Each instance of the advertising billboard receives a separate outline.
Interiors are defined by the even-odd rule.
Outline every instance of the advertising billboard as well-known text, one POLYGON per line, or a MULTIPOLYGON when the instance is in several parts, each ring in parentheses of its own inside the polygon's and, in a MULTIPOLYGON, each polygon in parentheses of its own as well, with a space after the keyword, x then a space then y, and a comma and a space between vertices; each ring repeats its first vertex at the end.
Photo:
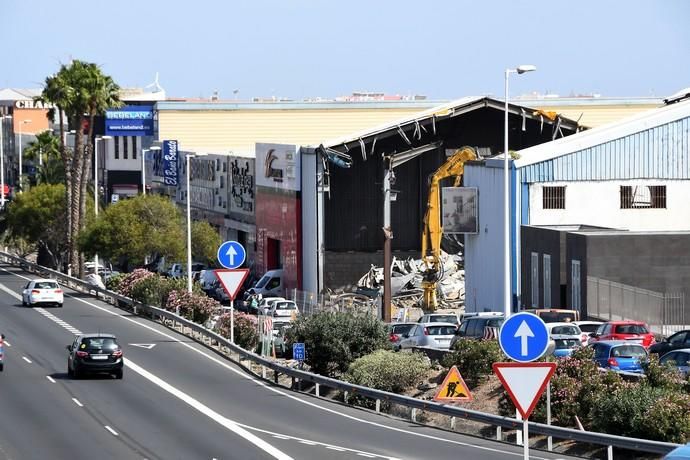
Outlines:
POLYGON ((229 157, 230 167, 230 205, 229 209, 231 213, 236 213, 249 216, 253 216, 255 211, 255 170, 254 166, 255 162, 254 158, 229 157))
POLYGON ((444 234, 474 234, 478 233, 478 212, 477 187, 443 187, 442 192, 442 225, 444 234))
POLYGON ((256 143, 256 185, 270 188, 294 191, 300 191, 301 187, 300 164, 300 155, 298 146, 287 144, 256 143))
POLYGON ((162 164, 163 174, 163 184, 170 186, 178 186, 178 142, 175 140, 163 140, 163 160, 162 164))
POLYGON ((154 123, 153 106, 126 106, 120 109, 107 110, 105 114, 105 127, 106 135, 113 136, 154 136, 154 123))

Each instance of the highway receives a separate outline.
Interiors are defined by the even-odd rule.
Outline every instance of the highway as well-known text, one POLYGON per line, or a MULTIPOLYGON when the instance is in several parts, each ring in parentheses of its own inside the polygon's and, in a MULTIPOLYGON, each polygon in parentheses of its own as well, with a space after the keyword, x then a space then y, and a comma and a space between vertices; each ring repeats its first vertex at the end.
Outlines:
MULTIPOLYGON (((102 459, 363 459, 518 459, 523 455, 521 447, 421 426, 286 390, 255 378, 207 348, 156 323, 137 317, 90 297, 66 289, 64 308, 21 307, 21 289, 32 276, 8 265, 0 265, 0 331, 6 335, 4 372, 0 373, 0 460, 97 458, 102 459), (68 378, 66 372, 67 346, 77 332, 100 332, 115 333, 124 351, 125 365, 123 381, 102 375, 76 380, 68 378)), ((568 458, 562 455, 532 450, 532 459, 568 458)))

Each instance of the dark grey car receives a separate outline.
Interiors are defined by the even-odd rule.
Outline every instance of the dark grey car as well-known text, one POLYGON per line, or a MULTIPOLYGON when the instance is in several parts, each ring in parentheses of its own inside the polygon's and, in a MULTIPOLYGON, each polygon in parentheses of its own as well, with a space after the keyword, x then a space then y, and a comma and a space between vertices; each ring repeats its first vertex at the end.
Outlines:
POLYGON ((106 373, 114 375, 118 379, 122 379, 123 375, 123 353, 114 335, 101 333, 80 334, 75 338, 74 342, 66 347, 69 353, 67 363, 67 372, 70 377, 79 378, 85 374, 102 373, 106 373))

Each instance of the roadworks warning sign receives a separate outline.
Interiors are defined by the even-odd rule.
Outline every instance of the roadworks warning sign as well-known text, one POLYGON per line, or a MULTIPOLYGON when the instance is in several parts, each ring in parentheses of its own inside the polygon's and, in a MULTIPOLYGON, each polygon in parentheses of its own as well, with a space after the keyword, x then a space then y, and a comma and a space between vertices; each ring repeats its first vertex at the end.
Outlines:
POLYGON ((459 372, 456 366, 453 366, 448 373, 433 399, 438 402, 456 402, 472 400, 472 396, 470 391, 459 372))

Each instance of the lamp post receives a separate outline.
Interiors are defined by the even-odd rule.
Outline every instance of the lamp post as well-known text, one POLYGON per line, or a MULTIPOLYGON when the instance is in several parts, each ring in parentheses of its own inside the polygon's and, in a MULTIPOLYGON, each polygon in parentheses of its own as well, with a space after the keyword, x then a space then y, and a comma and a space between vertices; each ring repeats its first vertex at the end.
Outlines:
POLYGON ((18 175, 19 191, 21 194, 22 190, 22 170, 23 166, 22 162, 23 154, 23 125, 33 122, 29 119, 24 119, 19 124, 19 171, 18 175))
POLYGON ((512 312, 511 291, 511 276, 510 262, 511 258, 510 243, 510 205, 509 156, 509 144, 508 139, 509 131, 508 127, 509 111, 508 105, 509 91, 509 77, 510 73, 522 74, 528 72, 537 70, 534 65, 522 65, 514 69, 505 69, 505 103, 504 136, 504 312, 506 320, 512 312))
MULTIPOLYGON (((99 141, 104 141, 113 138, 110 136, 96 136, 94 143, 94 207, 96 219, 98 216, 99 194, 98 169, 98 155, 99 157, 98 147, 99 141)), ((98 254, 94 254, 94 273, 98 275, 98 266, 99 262, 98 258, 98 254)))
POLYGON ((142 149, 142 175, 141 173, 142 181, 142 194, 145 195, 146 193, 146 165, 145 161, 146 153, 152 151, 156 150, 160 150, 162 148, 155 146, 152 147, 148 149, 142 149))
POLYGON ((12 119, 12 116, 8 115, 0 117, 0 188, 1 192, 0 197, 0 209, 4 209, 6 199, 5 188, 4 156, 4 119, 12 119))
POLYGON ((188 292, 192 293, 192 272, 191 267, 192 263, 191 244, 191 219, 190 196, 190 178, 191 174, 190 165, 190 158, 195 157, 206 156, 206 153, 188 153, 186 156, 186 209, 187 231, 187 270, 188 292))

